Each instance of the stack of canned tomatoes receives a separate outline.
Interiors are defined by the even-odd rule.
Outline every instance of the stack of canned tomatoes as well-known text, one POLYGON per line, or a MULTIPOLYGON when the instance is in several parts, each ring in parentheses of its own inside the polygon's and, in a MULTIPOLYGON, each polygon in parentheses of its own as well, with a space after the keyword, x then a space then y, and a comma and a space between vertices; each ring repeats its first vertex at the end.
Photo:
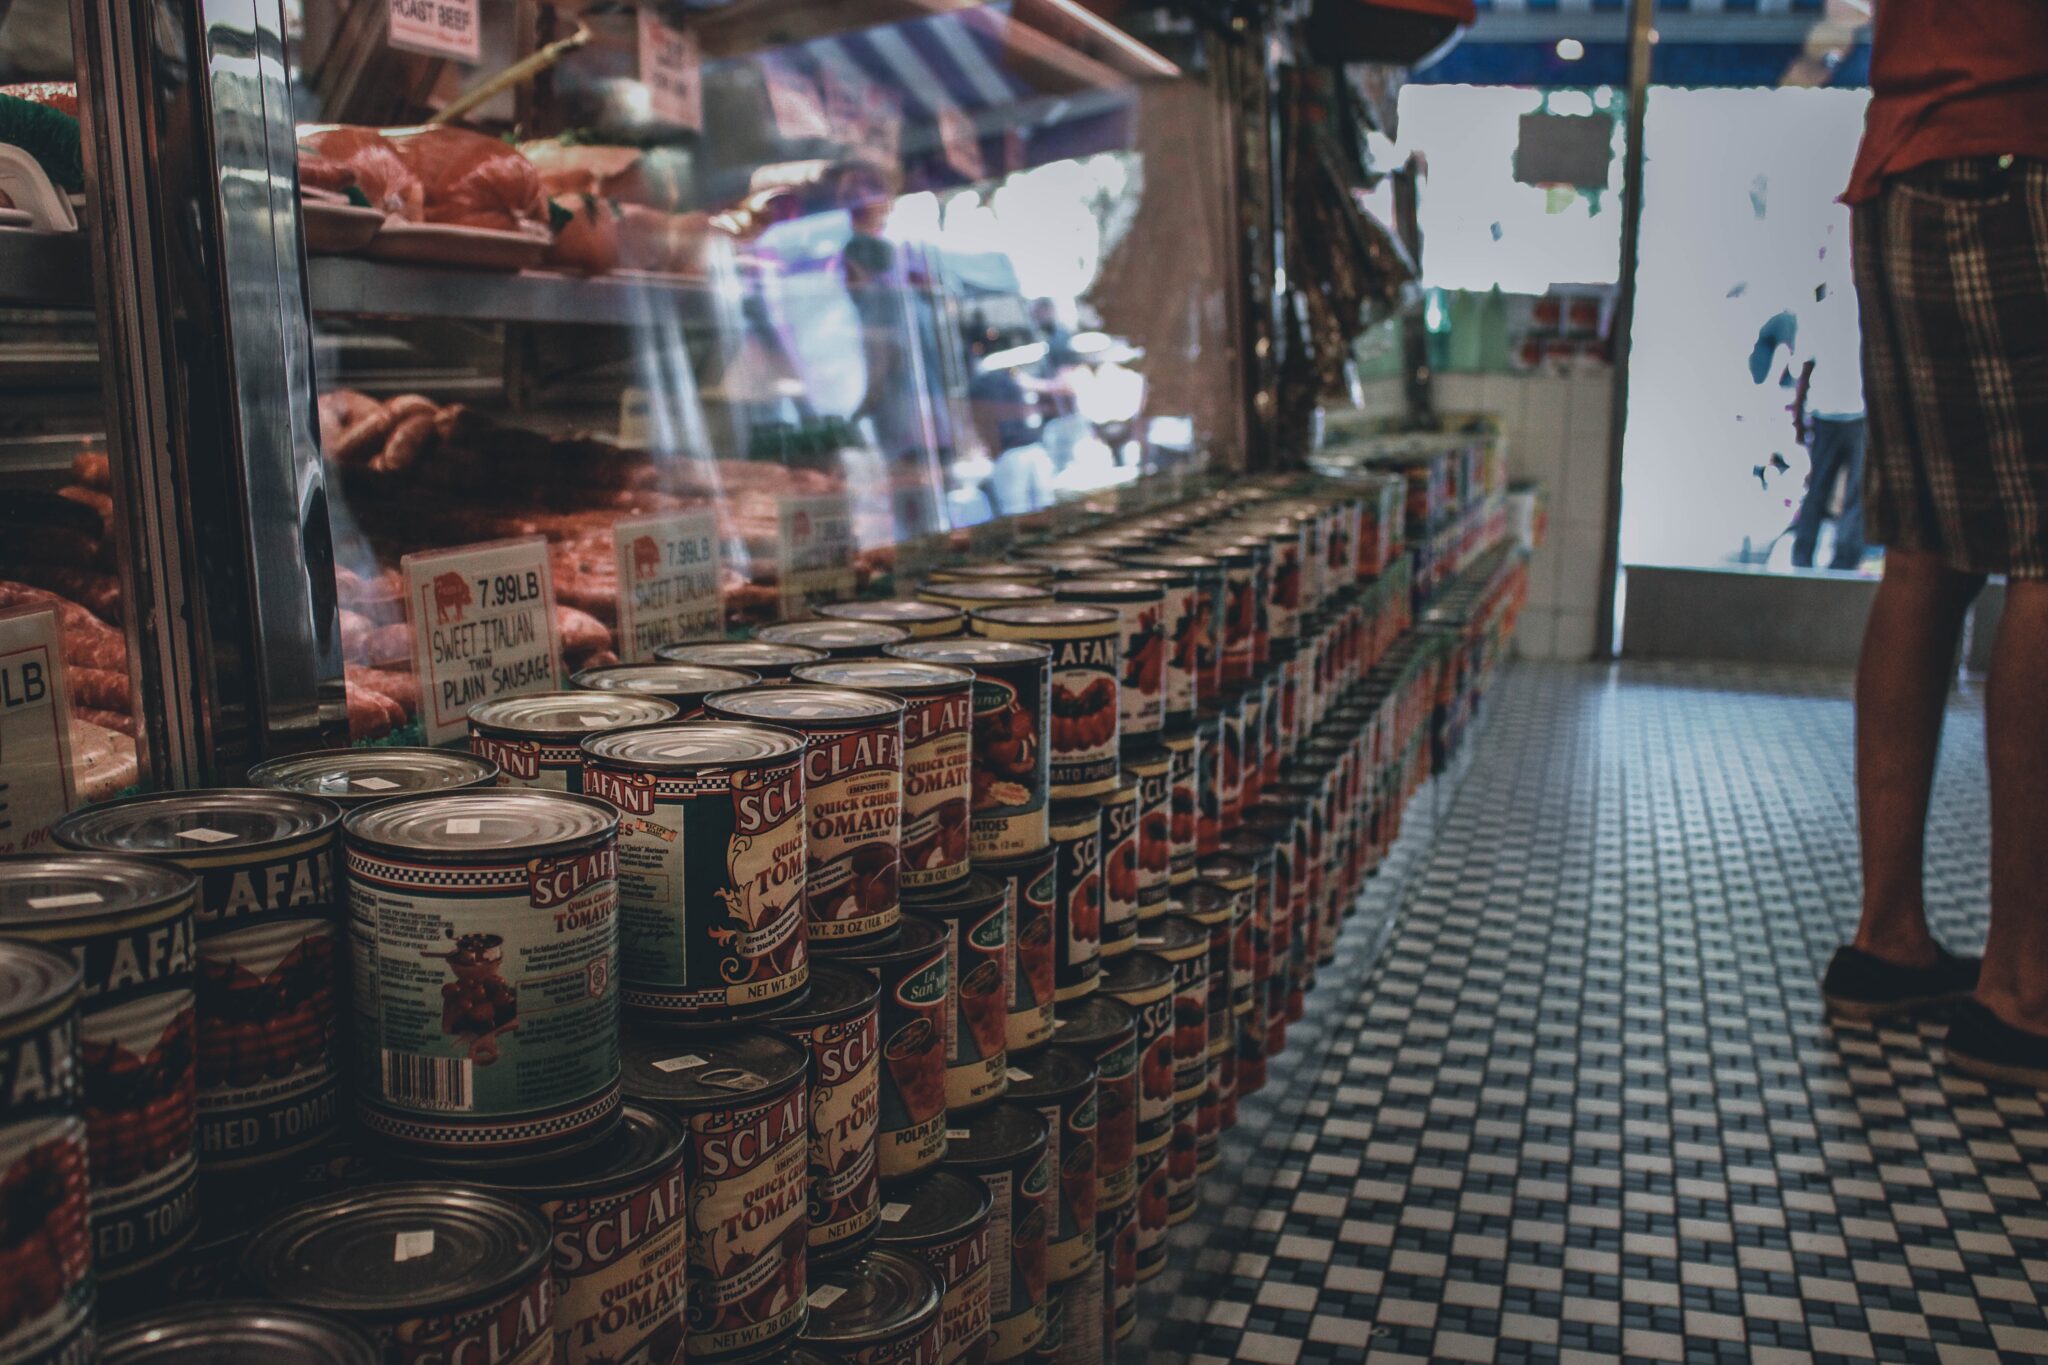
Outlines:
POLYGON ((58 853, 0 860, 0 1284, 0 1359, 85 1360, 268 1342, 342 1361, 1108 1361, 1136 1324, 1138 1285, 1166 1264, 1168 1226, 1192 1215, 1240 1097, 1255 1091, 1426 766, 1436 677, 1405 646, 1410 597, 1399 567, 1360 558, 1391 532, 1364 526, 1373 486, 1262 483, 933 575, 910 599, 839 604, 741 641, 664 646, 655 662, 585 670, 570 690, 500 698, 472 709, 468 752, 386 747, 299 755, 259 764, 240 788, 141 795, 79 810, 55 829, 58 853))

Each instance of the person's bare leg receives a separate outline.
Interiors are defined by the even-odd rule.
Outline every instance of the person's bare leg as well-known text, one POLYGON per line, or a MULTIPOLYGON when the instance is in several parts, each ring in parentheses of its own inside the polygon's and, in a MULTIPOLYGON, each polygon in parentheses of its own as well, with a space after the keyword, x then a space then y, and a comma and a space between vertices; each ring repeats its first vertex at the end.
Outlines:
MULTIPOLYGON (((1930 554, 1890 549, 1863 640, 1856 685, 1856 773, 1864 900, 1854 946, 1899 966, 1923 967, 1935 964, 1938 950, 1926 924, 1923 894, 1924 833, 1947 695, 1955 674, 1957 649, 1965 614, 1984 580, 1951 570, 1930 554)), ((2041 714, 2028 718, 2048 732, 2048 682, 2040 684, 2041 714)), ((2048 658, 2048 631, 2043 631, 2039 648, 2048 658)))
POLYGON ((1986 743, 1991 795, 1991 923, 1976 998, 2006 1023, 2037 1033, 2048 1033, 2048 582, 2010 582, 1986 691, 1986 743))

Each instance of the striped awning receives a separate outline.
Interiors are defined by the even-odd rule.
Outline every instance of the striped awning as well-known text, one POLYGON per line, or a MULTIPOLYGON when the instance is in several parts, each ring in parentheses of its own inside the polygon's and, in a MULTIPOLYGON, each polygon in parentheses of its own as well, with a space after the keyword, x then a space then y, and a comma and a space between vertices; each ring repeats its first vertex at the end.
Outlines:
MULTIPOLYGON (((1868 82, 1867 5, 1855 0, 1655 0, 1654 84, 1688 86, 1768 86, 1778 84, 1792 65, 1817 42, 1843 53, 1832 71, 1831 84, 1853 86, 1868 82)), ((1479 19, 1435 65, 1413 73, 1422 82, 1586 87, 1627 82, 1627 0, 1478 0, 1479 19)))

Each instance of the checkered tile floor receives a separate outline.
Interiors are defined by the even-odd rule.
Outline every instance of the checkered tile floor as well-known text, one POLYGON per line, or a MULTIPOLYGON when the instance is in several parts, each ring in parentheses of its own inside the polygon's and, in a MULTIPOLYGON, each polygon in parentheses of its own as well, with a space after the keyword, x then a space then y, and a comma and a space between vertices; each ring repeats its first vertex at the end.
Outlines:
MULTIPOLYGON (((1857 888, 1847 680, 1839 675, 1682 666, 1522 666, 1502 680, 1463 773, 1437 779, 1402 855, 1383 873, 1316 994, 1317 1018, 1229 1143, 1233 1187, 1206 1190, 1202 1219, 1174 1234, 1171 1272, 1144 1295, 1148 1335, 1134 1360, 1381 1361, 2048 1361, 2048 1118, 2034 1093, 1986 1089, 1941 1067, 1939 1020, 1874 1030, 1828 1026, 1815 987, 1829 952, 1854 924, 1857 888)), ((1953 709, 1930 835, 1929 895, 1938 933, 1957 948, 1981 943, 1986 859, 1981 707, 1967 695, 1953 709)))

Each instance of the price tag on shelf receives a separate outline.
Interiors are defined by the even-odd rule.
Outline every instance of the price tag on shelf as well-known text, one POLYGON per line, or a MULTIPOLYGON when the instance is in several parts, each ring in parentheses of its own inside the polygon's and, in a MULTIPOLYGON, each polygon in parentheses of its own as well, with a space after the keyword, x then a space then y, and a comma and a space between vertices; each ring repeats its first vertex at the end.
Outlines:
POLYGON ((422 722, 427 744, 439 744, 463 735, 471 706, 494 697, 562 687, 553 587, 545 540, 539 536, 404 556, 400 562, 406 583, 408 616, 412 626, 422 722))
POLYGON ((724 624, 721 547, 715 514, 707 511, 623 518, 614 523, 618 609, 617 650, 625 662, 650 661, 656 647, 670 642, 723 638, 724 624))
POLYGON ((477 63, 481 58, 480 27, 480 0, 388 0, 388 42, 393 47, 430 56, 453 58, 468 63, 477 63))
POLYGON ((695 35, 665 22, 654 5, 643 3, 638 10, 638 42, 639 76, 649 93, 651 111, 658 120, 694 129, 702 128, 702 91, 700 55, 695 35))
POLYGON ((47 846, 49 827, 75 804, 68 704, 66 699, 60 628, 55 611, 44 606, 0 612, 0 853, 19 853, 47 846))
POLYGON ((848 599, 857 589, 855 558, 857 546, 849 503, 841 494, 780 499, 778 506, 778 556, 779 590, 782 620, 807 620, 815 603, 848 599))

